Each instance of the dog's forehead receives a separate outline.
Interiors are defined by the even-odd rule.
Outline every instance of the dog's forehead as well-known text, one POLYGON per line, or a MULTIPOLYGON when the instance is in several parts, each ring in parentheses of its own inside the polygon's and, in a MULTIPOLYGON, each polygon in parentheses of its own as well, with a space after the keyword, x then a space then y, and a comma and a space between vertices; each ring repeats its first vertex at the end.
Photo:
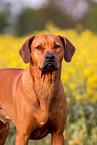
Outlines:
POLYGON ((60 40, 59 36, 55 35, 38 35, 34 38, 33 43, 37 44, 37 43, 50 42, 52 43, 57 42, 61 43, 61 38, 60 40))

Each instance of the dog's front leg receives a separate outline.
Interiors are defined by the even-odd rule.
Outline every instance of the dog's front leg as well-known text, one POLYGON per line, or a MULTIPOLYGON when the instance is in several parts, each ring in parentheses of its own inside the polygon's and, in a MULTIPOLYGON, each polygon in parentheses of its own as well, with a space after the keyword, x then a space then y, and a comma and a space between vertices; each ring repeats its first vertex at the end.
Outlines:
POLYGON ((37 124, 35 118, 34 118, 30 116, 27 115, 29 114, 25 115, 27 117, 22 119, 24 120, 22 121, 24 122, 20 122, 20 120, 23 120, 18 118, 20 117, 18 117, 16 125, 16 129, 17 133, 15 143, 15 145, 28 145, 28 141, 32 132, 37 128, 37 124))
POLYGON ((63 133, 57 134, 58 133, 53 133, 52 136, 52 145, 65 145, 65 141, 64 138, 63 133))
POLYGON ((15 145, 28 145, 28 136, 24 134, 20 133, 17 132, 16 138, 15 145))

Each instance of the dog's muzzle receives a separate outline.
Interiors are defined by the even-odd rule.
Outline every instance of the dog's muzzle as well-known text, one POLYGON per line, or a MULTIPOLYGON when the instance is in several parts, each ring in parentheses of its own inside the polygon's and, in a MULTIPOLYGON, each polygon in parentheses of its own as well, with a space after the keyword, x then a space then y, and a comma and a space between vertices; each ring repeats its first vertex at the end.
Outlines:
POLYGON ((45 56, 45 60, 44 64, 42 68, 39 67, 39 69, 44 71, 45 70, 58 70, 57 64, 55 62, 55 55, 52 53, 47 53, 45 56))

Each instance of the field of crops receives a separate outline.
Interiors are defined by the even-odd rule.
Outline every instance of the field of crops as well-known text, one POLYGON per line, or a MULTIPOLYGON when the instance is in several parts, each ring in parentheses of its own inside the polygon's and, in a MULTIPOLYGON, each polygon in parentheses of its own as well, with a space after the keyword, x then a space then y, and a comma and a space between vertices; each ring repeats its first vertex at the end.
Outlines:
MULTIPOLYGON (((55 27, 51 25, 46 27, 45 31, 36 32, 30 35, 47 34, 51 34, 62 35, 69 39, 74 45, 76 48, 76 52, 73 58, 71 63, 66 63, 63 59, 62 76, 62 80, 64 85, 64 89, 66 93, 67 99, 68 114, 68 118, 66 126, 66 131, 64 135, 66 139, 66 145, 96 145, 97 143, 97 35, 94 34, 88 30, 85 30, 79 33, 74 29, 63 30, 55 27)), ((10 36, 6 36, 0 35, 0 68, 13 67, 22 68, 26 68, 28 64, 25 65, 19 55, 18 52, 21 47, 23 43, 29 36, 23 38, 19 38, 10 36)), ((15 129, 12 123, 10 123, 11 128, 9 134, 8 138, 6 142, 6 145, 14 145, 15 129)), ((47 137, 47 138, 40 141, 32 141, 28 143, 31 145, 40 145, 44 144, 46 145, 50 145, 50 136, 47 137)))

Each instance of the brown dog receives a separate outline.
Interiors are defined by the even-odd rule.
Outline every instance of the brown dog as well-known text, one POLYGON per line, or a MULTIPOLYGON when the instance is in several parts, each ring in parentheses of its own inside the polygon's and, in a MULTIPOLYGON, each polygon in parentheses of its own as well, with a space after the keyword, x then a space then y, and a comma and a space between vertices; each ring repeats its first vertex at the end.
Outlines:
POLYGON ((63 60, 63 56, 67 62, 70 62, 73 55, 75 51, 74 47, 69 40, 62 36, 48 35, 41 35, 37 36, 33 36, 26 40, 19 52, 22 58, 25 63, 29 63, 29 66, 25 70, 17 69, 1 69, 0 72, 0 145, 3 145, 7 136, 8 132, 9 124, 8 119, 11 119, 16 127, 17 132, 16 139, 16 145, 28 145, 28 139, 40 139, 44 137, 49 133, 53 134, 52 135, 52 145, 65 145, 63 134, 64 129, 67 115, 66 110, 66 103, 63 86, 60 78, 61 72, 62 58, 63 60))

